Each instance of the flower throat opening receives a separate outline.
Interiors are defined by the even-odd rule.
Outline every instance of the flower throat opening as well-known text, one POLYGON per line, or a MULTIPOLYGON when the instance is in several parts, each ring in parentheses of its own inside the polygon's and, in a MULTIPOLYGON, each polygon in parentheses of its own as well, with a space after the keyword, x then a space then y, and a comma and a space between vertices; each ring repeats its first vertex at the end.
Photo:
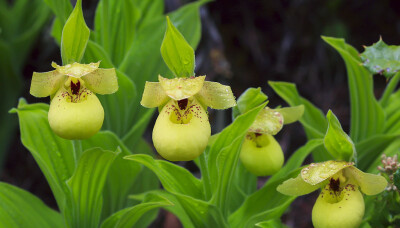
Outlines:
POLYGON ((176 101, 174 105, 170 105, 172 106, 170 116, 170 121, 174 123, 175 124, 188 124, 192 118, 193 117, 193 113, 192 108, 189 103, 189 102, 188 98, 177 101, 176 101))
POLYGON ((61 95, 68 101, 66 102, 78 103, 86 100, 88 96, 92 94, 92 92, 85 87, 84 88, 84 83, 81 79, 70 77, 69 77, 67 81, 65 83, 66 91, 61 95))

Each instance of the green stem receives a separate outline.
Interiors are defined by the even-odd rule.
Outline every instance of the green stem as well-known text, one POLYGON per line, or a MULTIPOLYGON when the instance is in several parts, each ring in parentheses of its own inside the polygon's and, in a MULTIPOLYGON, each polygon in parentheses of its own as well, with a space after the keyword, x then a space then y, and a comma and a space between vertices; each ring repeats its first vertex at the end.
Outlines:
POLYGON ((205 192, 205 196, 206 200, 209 200, 211 197, 211 185, 208 168, 207 163, 205 158, 206 154, 204 151, 199 157, 200 166, 202 179, 205 192))
POLYGON ((384 107, 386 106, 389 100, 390 96, 396 88, 400 80, 400 72, 399 72, 392 78, 386 87, 386 88, 379 102, 380 102, 381 106, 384 107))
POLYGON ((82 147, 81 140, 72 140, 73 146, 74 158, 77 165, 77 163, 79 158, 82 153, 82 147))

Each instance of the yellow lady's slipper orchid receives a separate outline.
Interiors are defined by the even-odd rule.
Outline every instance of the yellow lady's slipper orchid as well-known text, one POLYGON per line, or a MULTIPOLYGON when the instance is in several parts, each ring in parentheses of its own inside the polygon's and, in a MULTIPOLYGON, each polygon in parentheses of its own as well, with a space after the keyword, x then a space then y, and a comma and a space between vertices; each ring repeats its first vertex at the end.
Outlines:
POLYGON ((302 115, 304 110, 304 106, 296 106, 296 107, 277 109, 271 109, 267 107, 259 113, 255 121, 250 128, 243 142, 240 154, 240 160, 247 170, 257 176, 263 176, 272 175, 280 170, 284 162, 284 154, 279 144, 273 136, 281 130, 284 124, 288 124, 297 121, 302 115), (292 114, 293 110, 297 112, 295 115, 292 114))
POLYGON ((225 86, 215 82, 205 81, 205 76, 169 79, 159 76, 159 82, 146 82, 145 88, 141 102, 142 106, 149 108, 159 107, 160 113, 156 121, 153 131, 153 142, 156 149, 161 156, 170 161, 185 161, 192 160, 199 156, 207 146, 208 140, 211 134, 211 130, 206 109, 210 107, 214 109, 225 109, 236 105, 235 99, 229 86, 225 86))
POLYGON ((347 228, 357 228, 361 223, 365 209, 364 201, 361 192, 370 195, 374 195, 383 191, 387 185, 387 181, 384 177, 377 175, 365 173, 354 167, 354 163, 342 161, 327 161, 327 162, 312 164, 302 169, 300 173, 296 178, 292 178, 279 185, 277 190, 283 194, 294 196, 304 195, 316 190, 319 188, 323 188, 313 208, 312 215, 312 219, 314 227, 319 228, 332 228, 336 227, 347 228))
POLYGON ((104 111, 100 102, 94 93, 105 94, 110 94, 118 91, 118 84, 115 69, 104 69, 98 68, 100 63, 85 64, 75 63, 62 66, 52 63, 55 70, 49 72, 39 73, 34 72, 31 84, 30 93, 36 97, 45 97, 50 96, 52 97, 48 114, 48 118, 51 129, 59 136, 66 139, 84 139, 90 137, 100 130, 104 119, 104 111))

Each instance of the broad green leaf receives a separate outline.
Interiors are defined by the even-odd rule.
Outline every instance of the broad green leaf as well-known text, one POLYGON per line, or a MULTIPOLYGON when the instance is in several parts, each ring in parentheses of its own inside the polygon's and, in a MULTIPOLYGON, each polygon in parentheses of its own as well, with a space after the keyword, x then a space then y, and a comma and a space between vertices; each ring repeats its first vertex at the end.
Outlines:
POLYGON ((280 205, 272 209, 264 211, 252 217, 250 221, 248 221, 249 226, 245 226, 248 227, 255 227, 253 226, 259 224, 259 220, 260 221, 271 219, 276 219, 281 217, 282 215, 287 209, 293 201, 295 199, 290 199, 292 200, 288 200, 280 205))
POLYGON ((96 43, 89 39, 84 56, 84 60, 86 63, 102 61, 100 63, 100 67, 105 68, 114 68, 114 66, 109 56, 106 52, 100 45, 96 43))
POLYGON ((153 20, 158 17, 163 17, 164 7, 164 1, 162 0, 133 0, 134 4, 137 6, 141 13, 141 17, 139 22, 138 23, 140 27, 145 26, 145 25, 153 20))
POLYGON ((130 129, 135 123, 132 117, 136 110, 135 108, 136 88, 134 83, 124 74, 117 69, 118 85, 119 87, 117 92, 111 95, 98 96, 101 102, 105 111, 105 118, 103 126, 103 129, 112 131, 116 133, 119 137, 123 137, 130 129))
POLYGON ((323 145, 322 140, 311 140, 305 145, 297 150, 290 158, 281 170, 270 178, 266 184, 262 188, 246 198, 241 207, 229 216, 229 224, 233 227, 253 227, 257 223, 265 220, 265 218, 258 218, 257 215, 266 211, 274 210, 287 202, 291 202, 296 198, 283 195, 276 191, 277 186, 291 177, 296 177, 301 169, 298 169, 309 154, 323 145))
POLYGON ((350 161, 351 158, 357 160, 357 156, 356 151, 354 144, 351 139, 343 130, 339 121, 330 109, 327 114, 328 128, 324 140, 324 145, 327 150, 335 159, 339 160, 343 160, 350 161))
POLYGON ((383 132, 384 122, 384 113, 382 108, 378 103, 374 95, 372 75, 363 67, 357 51, 353 47, 349 45, 342 39, 327 37, 322 37, 324 41, 337 50, 342 57, 346 65, 350 93, 351 117, 350 136, 355 143, 359 142, 372 136, 383 132))
POLYGON ((393 177, 393 181, 394 185, 398 188, 396 189, 400 189, 400 169, 399 169, 394 173, 393 177))
POLYGON ((114 159, 118 155, 116 153, 98 148, 92 148, 84 152, 80 158, 76 169, 72 177, 66 182, 70 190, 70 194, 67 196, 67 200, 65 212, 65 218, 70 227, 78 228, 79 227, 97 227, 100 222, 103 200, 102 194, 104 185, 105 184, 109 169, 114 159))
POLYGON ((245 135, 261 110, 265 107, 265 103, 249 111, 235 119, 235 121, 221 132, 215 142, 212 144, 208 154, 208 166, 210 175, 210 179, 213 192, 212 202, 219 207, 224 215, 228 214, 229 202, 229 197, 232 186, 232 179, 237 167, 241 146, 245 135))
POLYGON ((361 53, 360 57, 364 67, 365 67, 373 74, 382 74, 386 77, 389 78, 393 76, 400 70, 400 57, 398 54, 400 50, 400 46, 394 45, 388 45, 380 38, 378 42, 370 46, 365 47, 364 53, 361 53))
MULTIPOLYGON (((300 96, 296 88, 296 85, 292 83, 282 82, 271 82, 270 80, 269 84, 274 91, 291 106, 304 105, 304 115, 300 119, 301 124, 302 124, 308 139, 314 139, 323 138, 326 132, 327 126, 327 121, 324 115, 321 110, 316 107, 310 102, 304 98, 300 96)), ((315 161, 322 161, 331 160, 332 158, 329 153, 325 153, 325 150, 318 150, 313 153, 313 157, 315 161)))
POLYGON ((128 228, 135 227, 141 217, 146 213, 151 210, 156 209, 162 207, 175 206, 169 200, 161 196, 152 194, 154 195, 146 195, 144 202, 135 206, 123 209, 114 214, 108 218, 102 223, 101 228, 128 228))
POLYGON ((187 195, 175 194, 176 197, 180 204, 186 212, 192 221, 195 227, 218 227, 225 228, 229 227, 222 214, 218 207, 208 202, 198 199, 192 197, 187 195))
POLYGON ((17 113, 19 118, 20 131, 21 135, 21 140, 23 144, 30 152, 39 166, 47 180, 53 193, 59 208, 63 212, 66 199, 66 195, 69 194, 69 189, 66 182, 73 174, 75 167, 75 156, 72 141, 63 139, 55 135, 50 128, 47 117, 48 113, 48 105, 43 103, 27 104, 24 99, 20 99, 18 106, 18 108, 12 110, 12 112, 17 113))
POLYGON ((121 0, 117 1, 109 0, 101 0, 97 7, 95 17, 95 26, 94 41, 104 48, 104 49, 109 55, 113 62, 117 66, 120 64, 126 53, 130 48, 132 44, 136 30, 137 23, 141 16, 141 13, 132 0, 121 0))
MULTIPOLYGON (((359 162, 359 164, 363 164, 365 166, 363 167, 357 167, 369 173, 378 173, 378 171, 377 167, 382 165, 382 159, 380 155, 384 154, 387 156, 393 157, 395 154, 399 154, 400 143, 399 136, 394 137, 390 136, 392 140, 388 142, 383 142, 383 146, 379 149, 374 149, 378 151, 374 157, 374 159, 368 159, 368 161, 371 160, 368 164, 363 163, 359 162), (393 140, 393 139, 397 139, 398 140, 393 140)), ((369 152, 371 151, 367 151, 367 153, 369 152)), ((372 145, 374 144, 369 144, 372 145)), ((372 149, 371 152, 373 151, 372 149)))
POLYGON ((65 24, 62 32, 61 47, 61 55, 63 62, 63 66, 74 62, 80 62, 83 57, 87 43, 89 38, 90 32, 89 28, 87 26, 83 17, 82 6, 82 0, 78 0, 73 11, 72 12, 65 24))
POLYGON ((168 67, 174 74, 177 77, 190 77, 195 76, 194 72, 195 66, 195 55, 193 49, 183 36, 173 24, 167 15, 167 26, 164 38, 161 45, 161 54, 165 63, 168 67))
POLYGON ((293 123, 297 121, 301 118, 304 113, 304 105, 297 105, 299 106, 287 107, 275 109, 274 110, 282 114, 284 120, 284 124, 288 124, 293 123))
MULTIPOLYGON (((165 17, 157 17, 138 30, 133 43, 131 47, 128 51, 123 61, 120 65, 119 69, 124 72, 134 81, 137 86, 137 94, 142 94, 143 92, 145 81, 156 81, 158 75, 167 76, 168 69, 163 62, 159 49, 163 38, 166 26, 166 21, 165 17)), ((199 12, 199 8, 205 1, 201 1, 188 4, 169 14, 172 23, 176 24, 178 29, 194 49, 197 45, 200 39, 201 29, 199 12)), ((131 116, 135 123, 140 119, 143 114, 148 110, 139 106, 135 106, 136 112, 131 116)), ((140 95, 133 102, 138 105, 141 97, 140 95)))
POLYGON ((261 222, 256 224, 257 227, 264 228, 286 228, 288 227, 278 220, 269 220, 267 221, 261 222))
POLYGON ((385 109, 387 108, 388 104, 392 104, 390 103, 389 102, 389 98, 390 100, 393 96, 397 96, 394 94, 398 93, 400 91, 398 90, 393 94, 397 87, 400 81, 400 72, 397 72, 390 80, 389 78, 389 83, 387 83, 386 87, 379 101, 380 105, 385 109))
POLYGON ((57 212, 48 207, 37 197, 26 191, 6 183, 0 183, 0 227, 9 228, 18 228, 22 227, 27 228, 35 228, 39 227, 43 228, 64 227, 64 222, 62 216, 57 212))
POLYGON ((126 159, 135 161, 145 166, 153 171, 157 176, 165 189, 173 193, 178 193, 194 197, 200 199, 204 199, 204 194, 202 191, 201 184, 200 180, 196 178, 186 169, 169 162, 161 160, 156 160, 149 155, 141 154, 137 154, 124 157, 126 159))
POLYGON ((68 0, 44 0, 45 3, 51 8, 58 19, 59 20, 64 24, 67 20, 72 10, 72 6, 70 1, 68 0))
MULTIPOLYGON (((236 110, 236 115, 232 116, 235 118, 239 115, 244 113, 258 106, 267 101, 268 97, 267 95, 262 92, 260 87, 256 88, 249 88, 238 98, 237 102, 237 106, 236 106, 231 109, 236 110)), ((234 110, 233 113, 235 113, 234 110)))
MULTIPOLYGON (((182 206, 175 195, 171 193, 164 190, 154 190, 143 194, 135 195, 131 195, 130 197, 131 199, 135 199, 140 201, 144 201, 145 198, 149 199, 154 198, 157 196, 165 198, 173 204, 173 206, 169 206, 164 208, 166 210, 172 213, 177 216, 183 227, 188 228, 195 228, 195 226, 192 221, 187 212, 182 206)), ((147 201, 152 202, 152 199, 147 201)))
POLYGON ((136 193, 133 190, 133 186, 141 170, 141 166, 123 159, 123 157, 132 154, 114 133, 106 131, 104 132, 99 132, 89 139, 82 141, 82 149, 85 150, 95 147, 99 147, 105 150, 116 151, 118 147, 122 151, 116 156, 109 170, 103 193, 103 200, 102 217, 105 218, 117 211, 134 204, 128 200, 128 195, 136 193))
MULTIPOLYGON (((126 133, 122 140, 130 149, 137 148, 136 146, 138 142, 141 138, 141 136, 146 129, 147 125, 154 113, 155 109, 149 109, 142 115, 141 119, 132 126, 128 133, 126 133)), ((137 151, 141 154, 143 152, 137 151)))
MULTIPOLYGON (((376 168, 380 163, 380 157, 383 152, 389 147, 391 147, 393 143, 398 143, 400 135, 387 134, 383 134, 385 135, 380 134, 372 137, 368 139, 356 144, 356 149, 358 152, 358 162, 357 167, 362 170, 367 170, 371 167, 375 167, 376 172, 376 168)), ((398 153, 398 147, 397 150, 398 153)))
MULTIPOLYGON (((398 111, 400 106, 400 90, 397 90, 396 92, 390 95, 388 99, 387 104, 384 109, 386 117, 385 128, 384 132, 386 133, 395 134, 400 134, 400 112, 398 111)), ((392 83, 392 80, 398 80, 400 79, 400 75, 396 75, 393 79, 392 77, 390 84, 392 83)), ((396 83, 398 82, 394 83, 394 87, 396 87, 398 83, 396 83)))

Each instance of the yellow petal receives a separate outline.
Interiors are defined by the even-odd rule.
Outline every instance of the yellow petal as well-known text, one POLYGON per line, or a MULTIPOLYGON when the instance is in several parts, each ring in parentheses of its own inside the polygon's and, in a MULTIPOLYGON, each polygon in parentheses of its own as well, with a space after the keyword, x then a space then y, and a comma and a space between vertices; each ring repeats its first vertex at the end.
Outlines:
POLYGON ((346 175, 352 176, 361 189, 361 191, 367 195, 374 195, 379 193, 383 191, 387 186, 387 180, 383 177, 382 176, 368 173, 365 173, 355 167, 351 166, 352 167, 349 167, 344 170, 346 175))
POLYGON ((276 134, 282 129, 283 123, 284 122, 283 117, 280 113, 267 107, 262 110, 261 110, 256 119, 249 129, 250 132, 260 133, 267 134, 275 135, 276 134))
POLYGON ((301 174, 302 177, 304 181, 312 185, 315 185, 320 183, 332 176, 341 170, 347 167, 354 165, 355 164, 351 162, 339 161, 325 161, 327 162, 317 163, 313 163, 306 167, 302 169, 301 174))
POLYGON ((161 76, 159 76, 159 81, 162 88, 167 95, 171 98, 175 100, 180 100, 191 97, 198 93, 201 89, 203 87, 204 79, 205 81, 205 76, 194 77, 188 78, 176 78, 170 79, 164 78, 161 76))
POLYGON ((145 107, 150 108, 158 107, 165 103, 169 100, 169 98, 164 91, 161 86, 159 82, 146 82, 144 89, 144 90, 140 104, 145 107))
POLYGON ((87 64, 81 64, 76 62, 74 63, 63 66, 60 66, 53 62, 52 65, 56 70, 59 73, 63 75, 66 75, 71 77, 78 78, 82 77, 98 69, 100 62, 87 64))
POLYGON ((30 94, 36 97, 46 97, 56 93, 65 79, 65 78, 66 77, 59 73, 55 70, 53 71, 41 73, 34 72, 32 78, 30 92, 30 94))
POLYGON ((118 89, 118 82, 115 69, 113 68, 109 68, 111 69, 98 69, 82 77, 85 83, 85 86, 90 90, 96 93, 101 94, 110 94, 115 93, 118 89))
POLYGON ((287 180, 277 187, 277 191, 283 194, 293 196, 298 196, 307 194, 312 192, 316 190, 327 183, 327 181, 325 181, 315 185, 312 185, 308 183, 303 180, 300 174, 295 178, 291 178, 287 180))
POLYGON ((202 104, 212 108, 213 109, 226 109, 232 107, 236 105, 236 101, 234 96, 231 90, 230 86, 223 85, 219 83, 215 82, 205 81, 203 86, 199 92, 196 96, 196 97, 202 104))

